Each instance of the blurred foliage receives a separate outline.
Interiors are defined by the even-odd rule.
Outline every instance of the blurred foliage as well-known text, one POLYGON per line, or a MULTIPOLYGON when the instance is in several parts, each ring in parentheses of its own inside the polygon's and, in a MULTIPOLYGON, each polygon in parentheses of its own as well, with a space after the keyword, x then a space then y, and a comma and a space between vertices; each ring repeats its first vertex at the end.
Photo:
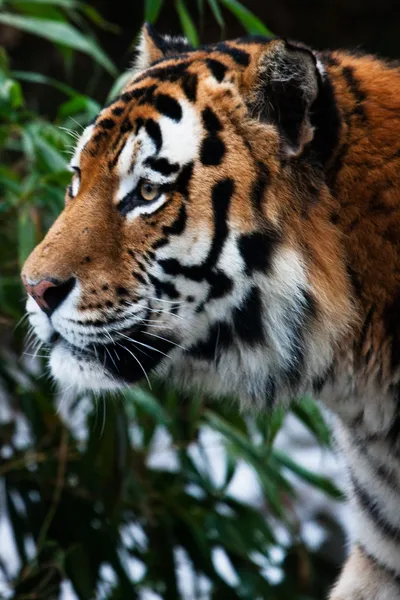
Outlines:
MULTIPOLYGON (((230 400, 215 403, 202 396, 189 398, 155 383, 151 391, 137 386, 120 397, 97 402, 89 397, 67 398, 55 392, 47 376, 45 358, 24 345, 24 298, 18 274, 23 261, 62 209, 65 185, 70 181, 66 163, 80 128, 98 113, 105 98, 94 99, 38 72, 12 71, 5 52, 0 52, 0 65, 0 501, 7 514, 19 561, 17 572, 10 572, 7 547, 0 550, 0 596, 23 599, 58 598, 67 580, 81 600, 144 598, 146 589, 166 600, 182 599, 182 570, 191 582, 190 598, 301 600, 321 599, 335 574, 333 566, 303 546, 294 509, 293 475, 333 498, 340 498, 340 492, 330 481, 305 469, 272 445, 285 417, 280 409, 268 417, 242 416, 230 400), (49 86, 63 94, 53 120, 28 108, 23 86, 28 82, 49 86), (263 494, 262 506, 257 509, 232 495, 229 488, 243 461, 252 468, 263 494), (212 455, 222 452, 223 476, 215 477, 212 455), (220 553, 230 565, 230 577, 218 567, 220 553), (271 573, 282 568, 278 584, 271 573)), ((0 23, 46 38, 62 55, 67 71, 79 52, 88 54, 96 65, 115 76, 117 70, 96 39, 97 27, 118 33, 90 4, 76 0, 2 0, 0 23)), ((225 11, 230 11, 250 33, 269 33, 266 27, 238 0, 207 0, 213 16, 223 31, 225 11)), ((329 447, 329 433, 316 405, 305 398, 292 409, 321 445, 329 447)), ((191 3, 179 0, 173 5, 186 35, 197 45, 205 1, 191 3)), ((156 22, 164 1, 144 0, 143 17, 156 22)))

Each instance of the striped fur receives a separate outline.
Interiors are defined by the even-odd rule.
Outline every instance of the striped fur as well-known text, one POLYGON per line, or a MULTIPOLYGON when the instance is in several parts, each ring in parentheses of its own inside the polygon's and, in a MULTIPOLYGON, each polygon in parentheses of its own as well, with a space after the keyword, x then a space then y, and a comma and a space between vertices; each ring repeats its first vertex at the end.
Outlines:
POLYGON ((343 53, 315 53, 299 44, 250 37, 193 50, 185 40, 160 36, 147 26, 143 32, 131 81, 82 134, 71 163, 72 181, 67 191, 65 210, 24 266, 23 277, 28 290, 45 279, 61 286, 46 315, 30 296, 27 307, 36 335, 50 347, 50 368, 59 383, 94 390, 124 387, 153 373, 182 387, 199 389, 216 396, 239 395, 244 405, 268 408, 303 393, 312 393, 337 414, 337 440, 347 459, 350 497, 354 507, 355 529, 351 556, 332 595, 332 600, 394 600, 400 594, 400 462, 399 458, 400 324, 400 152, 399 148, 400 70, 374 58, 343 53))

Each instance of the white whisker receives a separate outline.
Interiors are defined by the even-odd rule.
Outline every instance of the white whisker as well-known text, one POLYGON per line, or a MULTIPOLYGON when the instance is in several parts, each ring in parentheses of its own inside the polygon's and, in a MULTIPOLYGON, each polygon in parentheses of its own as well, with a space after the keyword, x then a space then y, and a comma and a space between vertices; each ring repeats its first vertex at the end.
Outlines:
POLYGON ((78 140, 80 139, 80 134, 77 132, 73 130, 62 126, 58 126, 58 128, 64 131, 69 135, 75 139, 78 140))
POLYGON ((29 313, 26 312, 19 320, 15 326, 13 330, 13 332, 15 332, 19 326, 23 323, 23 321, 29 317, 29 313))
POLYGON ((151 391, 152 387, 150 381, 146 372, 143 366, 137 357, 127 348, 121 344, 120 344, 117 342, 115 343, 128 352, 137 362, 142 370, 144 374, 150 389, 151 391))
POLYGON ((115 362, 109 349, 105 346, 104 347, 105 351, 107 352, 109 356, 117 371, 118 373, 118 368, 115 362))
POLYGON ((153 300, 158 302, 162 302, 174 305, 178 305, 187 304, 187 302, 185 301, 179 301, 167 300, 146 295, 146 299, 153 300))
POLYGON ((77 124, 80 129, 84 130, 85 128, 84 126, 75 119, 73 117, 69 116, 69 120, 70 119, 77 124))
POLYGON ((167 342, 171 344, 184 350, 186 350, 186 348, 181 345, 176 343, 161 336, 154 334, 155 333, 146 332, 146 336, 147 335, 158 338, 167 342))
POLYGON ((170 358, 168 355, 156 348, 147 344, 138 341, 123 334, 121 334, 122 336, 123 337, 127 339, 133 343, 136 344, 143 346, 153 351, 155 351, 159 353, 168 358, 170 358))

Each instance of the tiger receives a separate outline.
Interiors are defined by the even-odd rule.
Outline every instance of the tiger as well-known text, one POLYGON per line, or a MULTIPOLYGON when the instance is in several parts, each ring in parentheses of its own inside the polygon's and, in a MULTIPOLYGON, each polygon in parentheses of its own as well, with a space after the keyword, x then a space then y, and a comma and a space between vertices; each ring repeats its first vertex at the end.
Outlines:
POLYGON ((344 51, 315 51, 297 41, 253 36, 193 48, 185 38, 162 35, 147 23, 142 29, 136 59, 125 87, 82 132, 70 163, 71 182, 66 191, 64 210, 24 264, 21 278, 28 294, 27 311, 37 338, 48 346, 50 371, 59 385, 97 392, 122 389, 154 375, 183 390, 199 390, 214 397, 237 396, 244 407, 266 412, 308 393, 334 413, 336 439, 346 461, 354 523, 347 561, 330 596, 331 600, 392 600, 400 598, 400 121, 400 66, 369 55, 344 51))

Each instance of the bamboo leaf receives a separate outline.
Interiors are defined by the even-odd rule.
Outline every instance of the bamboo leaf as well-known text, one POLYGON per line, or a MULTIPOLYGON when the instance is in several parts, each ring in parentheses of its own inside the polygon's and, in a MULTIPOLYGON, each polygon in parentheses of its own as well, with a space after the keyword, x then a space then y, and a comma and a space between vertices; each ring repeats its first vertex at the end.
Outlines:
POLYGON ((4 12, 0 14, 0 22, 7 25, 44 38, 48 40, 88 54, 106 70, 112 75, 115 76, 117 72, 114 65, 96 42, 84 35, 77 29, 68 23, 55 21, 48 19, 18 15, 4 12))
POLYGON ((323 491, 331 497, 337 500, 344 500, 344 493, 328 478, 324 476, 316 474, 300 465, 284 453, 278 450, 273 450, 273 457, 278 463, 288 469, 303 480, 309 483, 323 491))
POLYGON ((147 22, 154 23, 158 18, 159 14, 165 0, 145 0, 144 5, 144 20, 147 22))
POLYGON ((224 19, 218 3, 218 0, 208 0, 208 3, 213 13, 215 19, 219 25, 221 29, 223 29, 225 25, 224 19))
POLYGON ((223 5, 239 20, 247 31, 251 34, 259 34, 271 37, 274 37, 272 33, 261 21, 258 17, 237 0, 220 0, 223 5))
POLYGON ((176 4, 176 8, 178 13, 182 28, 185 35, 188 39, 191 44, 195 47, 199 46, 199 39, 197 31, 191 16, 185 4, 184 0, 177 0, 176 4))

